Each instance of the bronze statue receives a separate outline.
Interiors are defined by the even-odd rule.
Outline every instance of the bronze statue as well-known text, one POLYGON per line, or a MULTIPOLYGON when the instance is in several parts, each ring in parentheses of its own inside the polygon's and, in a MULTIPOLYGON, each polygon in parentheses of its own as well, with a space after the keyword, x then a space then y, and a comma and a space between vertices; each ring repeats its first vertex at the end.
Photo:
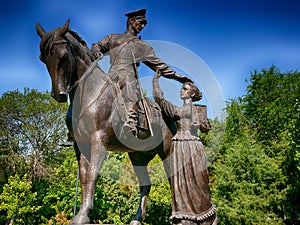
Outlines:
MULTIPOLYGON (((117 34, 109 35, 92 47, 93 51, 90 51, 85 42, 78 34, 69 28, 69 19, 63 26, 47 32, 37 23, 36 30, 41 39, 40 44, 40 60, 46 65, 52 81, 52 88, 51 95, 57 102, 65 102, 69 99, 70 103, 66 118, 66 123, 71 137, 75 138, 74 147, 79 167, 82 196, 79 213, 74 217, 72 224, 85 224, 91 222, 88 213, 93 209, 94 194, 99 172, 107 151, 127 152, 128 153, 138 179, 140 188, 140 202, 135 216, 130 225, 140 225, 145 216, 147 199, 150 191, 151 185, 147 170, 148 163, 158 154, 163 161, 167 177, 170 177, 168 159, 173 134, 167 125, 157 103, 145 97, 141 105, 137 69, 141 61, 154 70, 159 70, 163 77, 171 78, 183 83, 191 79, 177 74, 157 57, 151 47, 136 36, 142 29, 146 23, 145 10, 141 10, 126 14, 128 21, 127 31, 123 34, 117 34), (131 134, 140 132, 136 129, 137 117, 137 107, 147 112, 147 125, 153 128, 153 134, 142 139, 131 134), (109 74, 105 74, 99 66, 96 59, 109 52, 111 63, 109 74), (125 135, 124 143, 122 133, 124 127, 132 131, 125 135), (123 126, 125 119, 127 123, 123 126), (126 110, 130 112, 124 114, 126 110)), ((142 123, 139 118, 138 123, 142 123)))
MULTIPOLYGON (((140 185, 140 204, 135 216, 131 224, 138 225, 145 217, 146 204, 151 185, 147 170, 148 163, 157 153, 164 162, 170 147, 172 135, 163 120, 160 111, 155 107, 150 107, 150 112, 158 117, 155 121, 162 121, 159 123, 153 121, 152 126, 156 128, 153 136, 139 142, 135 141, 137 145, 134 150, 125 145, 118 139, 118 134, 114 133, 113 123, 115 114, 113 105, 116 95, 112 87, 112 83, 108 76, 96 65, 96 74, 102 84, 101 89, 97 98, 87 109, 83 107, 86 103, 75 98, 76 93, 84 89, 84 82, 88 80, 88 76, 84 76, 85 72, 92 66, 94 59, 85 42, 80 38, 78 34, 69 29, 69 20, 63 26, 47 32, 38 23, 36 29, 38 34, 41 38, 40 45, 40 49, 41 53, 40 58, 42 62, 46 64, 49 73, 52 80, 52 89, 51 94, 53 98, 59 102, 66 102, 69 96, 70 104, 66 120, 67 126, 71 134, 78 131, 82 135, 75 135, 76 139, 74 143, 74 147, 78 162, 80 174, 80 180, 82 191, 82 196, 80 210, 73 220, 72 224, 85 224, 90 222, 88 214, 93 208, 95 186, 97 181, 101 165, 105 157, 106 151, 128 152, 140 185), (87 121, 90 126, 78 126, 74 132, 74 121, 80 117, 73 112, 83 113, 80 120, 75 122, 87 121), (90 157, 86 156, 81 150, 80 146, 82 143, 90 146, 90 157), (153 146, 156 138, 161 138, 162 142, 158 146, 153 146), (73 106, 77 109, 74 112, 73 106)), ((151 105, 156 105, 153 101, 151 105)))
POLYGON ((171 220, 173 225, 204 225, 217 224, 216 208, 211 201, 206 158, 202 142, 197 133, 198 128, 202 132, 207 133, 210 129, 210 125, 208 119, 204 117, 200 120, 201 115, 196 115, 203 112, 197 109, 198 106, 192 104, 193 101, 197 101, 202 98, 202 94, 194 83, 188 82, 184 83, 181 90, 181 97, 184 102, 183 107, 177 107, 165 99, 159 86, 158 79, 161 73, 157 72, 153 79, 153 96, 156 102, 158 103, 166 117, 176 124, 177 131, 173 139, 169 159, 171 176, 172 198, 172 213, 171 220))
POLYGON ((142 62, 154 71, 159 70, 165 78, 175 79, 181 82, 190 81, 190 79, 184 76, 179 75, 157 57, 153 51, 152 47, 138 37, 137 36, 143 29, 146 25, 147 21, 145 17, 146 9, 141 9, 126 14, 127 18, 127 28, 124 34, 111 34, 107 36, 102 40, 92 45, 92 52, 95 58, 101 58, 103 54, 109 53, 111 65, 109 72, 109 76, 119 84, 125 103, 126 109, 128 113, 127 120, 124 125, 124 128, 136 133, 138 107, 138 103, 141 98, 141 94, 138 85, 138 74, 137 69, 141 61, 142 62))

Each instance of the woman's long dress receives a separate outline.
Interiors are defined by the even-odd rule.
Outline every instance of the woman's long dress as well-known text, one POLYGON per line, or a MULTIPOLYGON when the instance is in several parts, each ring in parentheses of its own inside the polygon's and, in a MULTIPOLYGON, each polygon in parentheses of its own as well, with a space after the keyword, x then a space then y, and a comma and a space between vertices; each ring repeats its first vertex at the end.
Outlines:
POLYGON ((207 162, 203 145, 197 134, 197 129, 199 129, 199 121, 193 121, 193 116, 196 111, 194 105, 190 104, 180 107, 175 106, 161 96, 154 99, 156 100, 167 117, 171 118, 176 122, 177 132, 173 138, 171 149, 171 154, 169 159, 171 170, 172 198, 172 211, 171 220, 174 221, 188 220, 195 221, 196 224, 213 219, 216 215, 216 207, 212 204, 211 200, 208 175, 207 162))

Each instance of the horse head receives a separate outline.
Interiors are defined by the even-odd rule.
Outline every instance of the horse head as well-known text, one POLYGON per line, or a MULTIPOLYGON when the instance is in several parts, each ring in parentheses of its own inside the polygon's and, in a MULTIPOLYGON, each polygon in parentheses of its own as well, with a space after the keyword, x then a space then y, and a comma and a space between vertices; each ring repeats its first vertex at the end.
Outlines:
POLYGON ((66 102, 68 95, 68 89, 70 88, 72 76, 76 68, 76 63, 74 57, 72 47, 66 35, 69 30, 70 19, 63 26, 48 32, 46 32, 38 22, 36 25, 36 30, 41 39, 40 44, 40 60, 46 64, 49 73, 52 81, 52 88, 51 95, 56 101, 61 102, 66 102))

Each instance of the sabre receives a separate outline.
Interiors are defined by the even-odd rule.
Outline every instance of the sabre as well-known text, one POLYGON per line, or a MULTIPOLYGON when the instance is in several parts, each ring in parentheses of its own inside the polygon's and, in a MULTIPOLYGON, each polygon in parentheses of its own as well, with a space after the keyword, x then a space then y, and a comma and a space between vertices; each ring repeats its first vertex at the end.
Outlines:
POLYGON ((133 65, 135 74, 137 79, 138 87, 139 91, 141 95, 141 102, 144 108, 147 121, 147 122, 149 126, 149 130, 152 137, 153 137, 153 132, 149 117, 148 111, 146 107, 146 105, 144 101, 144 96, 143 96, 141 87, 140 82, 138 75, 137 67, 136 66, 136 62, 133 52, 131 52, 133 59, 133 65))

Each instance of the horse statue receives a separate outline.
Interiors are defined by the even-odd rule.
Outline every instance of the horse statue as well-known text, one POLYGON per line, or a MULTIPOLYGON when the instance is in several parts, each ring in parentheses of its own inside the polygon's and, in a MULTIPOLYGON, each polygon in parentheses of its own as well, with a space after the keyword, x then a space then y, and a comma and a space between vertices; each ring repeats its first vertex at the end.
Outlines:
POLYGON ((138 208, 134 217, 130 224, 133 225, 139 225, 143 221, 145 216, 147 199, 150 191, 151 185, 147 170, 148 163, 158 154, 164 164, 165 171, 168 178, 168 166, 167 159, 171 144, 172 138, 172 132, 164 121, 161 111, 155 107, 155 103, 149 99, 147 101, 154 106, 149 108, 149 115, 156 115, 156 119, 151 122, 153 130, 153 135, 143 139, 139 139, 136 137, 128 137, 130 141, 120 140, 120 133, 116 128, 120 122, 117 115, 121 114, 122 108, 117 106, 123 105, 115 101, 118 94, 114 84, 106 73, 102 71, 98 64, 94 59, 84 40, 75 32, 69 29, 70 19, 64 25, 48 32, 46 32, 38 22, 36 25, 36 30, 41 39, 40 44, 40 60, 46 65, 52 81, 52 88, 51 95, 57 102, 67 102, 69 97, 69 106, 66 118, 66 124, 71 135, 75 137, 74 148, 78 162, 79 168, 79 175, 82 191, 80 209, 78 213, 73 219, 72 224, 86 224, 91 222, 88 213, 93 209, 94 193, 101 166, 105 158, 107 151, 122 152, 127 152, 133 166, 138 179, 140 190, 140 200, 138 208), (93 81, 89 82, 90 77, 97 77, 96 83, 93 81), (93 91, 85 84, 94 85, 93 91), (135 144, 133 146, 126 144, 130 142, 135 144), (89 74, 92 67, 93 71, 89 74), (160 143, 156 142, 160 139, 160 143))

